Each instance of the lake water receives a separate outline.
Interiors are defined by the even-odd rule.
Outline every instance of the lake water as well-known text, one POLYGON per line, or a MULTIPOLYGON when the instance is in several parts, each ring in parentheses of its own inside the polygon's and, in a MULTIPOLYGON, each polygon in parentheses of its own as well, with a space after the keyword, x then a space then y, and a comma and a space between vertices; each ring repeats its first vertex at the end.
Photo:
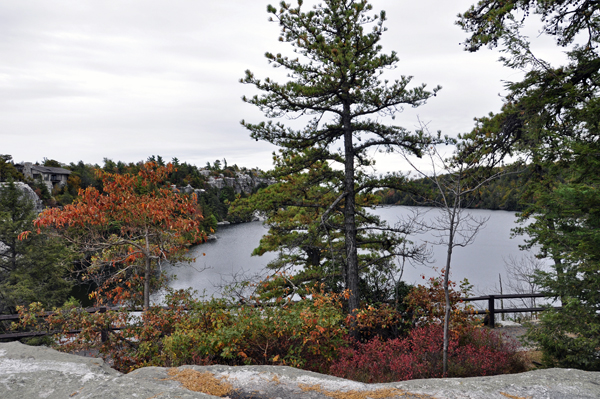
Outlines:
MULTIPOLYGON (((202 294, 219 296, 220 288, 235 278, 239 280, 245 275, 268 275, 264 265, 276 257, 274 253, 268 253, 262 256, 251 256, 252 250, 259 245, 260 238, 268 231, 260 221, 236 225, 220 226, 216 234, 219 239, 192 248, 191 255, 197 259, 193 264, 167 268, 168 273, 177 277, 170 285, 176 289, 191 287, 202 294)), ((506 290, 507 274, 504 260, 510 255, 518 257, 526 254, 517 247, 524 242, 522 237, 510 238, 510 229, 516 226, 514 212, 481 210, 467 210, 476 218, 490 218, 470 246, 454 248, 451 270, 451 280, 459 281, 466 277, 473 286, 475 294, 499 293, 499 273, 506 290)), ((428 244, 434 253, 429 265, 405 266, 402 280, 411 284, 423 281, 421 276, 429 277, 439 275, 439 270, 445 266, 446 254, 446 247, 428 244)), ((377 208, 374 212, 393 225, 403 218, 409 217, 414 211, 425 212, 424 218, 429 220, 439 214, 440 210, 431 208, 394 206, 377 208)), ((430 232, 409 237, 411 241, 419 244, 435 241, 435 237, 430 232)))

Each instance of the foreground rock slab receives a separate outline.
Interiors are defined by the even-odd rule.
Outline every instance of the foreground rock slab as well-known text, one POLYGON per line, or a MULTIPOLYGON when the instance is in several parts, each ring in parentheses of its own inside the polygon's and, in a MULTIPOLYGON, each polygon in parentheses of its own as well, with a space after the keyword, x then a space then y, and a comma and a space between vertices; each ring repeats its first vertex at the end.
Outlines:
POLYGON ((66 398, 89 399, 159 398, 164 399, 169 398, 202 399, 214 397, 184 389, 178 381, 155 379, 149 372, 123 374, 110 368, 102 359, 84 357, 66 354, 44 347, 31 347, 13 341, 13 343, 0 343, 0 399, 31 399, 35 398, 60 399, 66 398))
POLYGON ((122 374, 108 367, 101 359, 82 357, 63 353, 44 347, 31 347, 17 343, 0 343, 0 399, 40 398, 56 399, 69 398, 81 399, 96 398, 110 399, 135 398, 147 399, 192 398, 206 399, 218 397, 188 389, 196 389, 205 376, 210 375, 232 388, 224 397, 235 399, 281 399, 304 398, 317 399, 340 398, 356 399, 385 398, 426 399, 430 398, 447 399, 583 399, 600 398, 600 372, 589 372, 567 369, 538 370, 521 374, 457 379, 427 379, 385 384, 364 384, 287 367, 263 366, 228 367, 224 366, 184 366, 170 372, 165 368, 151 367, 140 369, 128 374, 122 374), (185 379, 176 377, 186 375, 185 379))

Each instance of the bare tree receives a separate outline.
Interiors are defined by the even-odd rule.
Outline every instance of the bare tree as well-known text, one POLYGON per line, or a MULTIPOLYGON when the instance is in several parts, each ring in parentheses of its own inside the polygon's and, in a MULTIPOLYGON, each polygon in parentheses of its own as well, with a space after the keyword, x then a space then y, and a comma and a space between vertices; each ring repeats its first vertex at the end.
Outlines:
MULTIPOLYGON (((433 191, 426 193, 420 193, 421 197, 430 205, 440 209, 440 215, 433 218, 429 221, 422 220, 423 227, 431 231, 436 239, 432 244, 437 245, 443 245, 447 248, 444 275, 445 307, 443 349, 443 372, 446 376, 448 365, 449 328, 451 308, 449 293, 449 278, 453 252, 455 247, 464 247, 472 243, 489 218, 476 217, 464 210, 474 198, 473 194, 490 181, 504 174, 504 171, 481 174, 477 164, 462 159, 455 154, 447 159, 438 150, 437 146, 429 146, 423 153, 429 160, 428 166, 432 169, 427 171, 419 167, 408 157, 403 157, 416 172, 433 186, 433 191)), ((421 124, 422 131, 428 131, 425 125, 421 124)))
MULTIPOLYGON (((531 294, 538 293, 541 288, 534 277, 537 273, 546 269, 546 264, 542 259, 538 259, 534 254, 529 253, 519 257, 511 255, 504 259, 508 280, 508 287, 511 293, 522 294, 531 294)), ((519 298, 520 305, 527 307, 536 307, 536 298, 519 298)))
POLYGON ((243 268, 238 271, 227 274, 221 274, 220 281, 211 283, 217 289, 219 294, 224 297, 236 300, 241 303, 245 303, 250 302, 252 298, 256 295, 257 288, 261 282, 265 280, 265 275, 264 271, 260 272, 252 272, 245 270, 243 268))

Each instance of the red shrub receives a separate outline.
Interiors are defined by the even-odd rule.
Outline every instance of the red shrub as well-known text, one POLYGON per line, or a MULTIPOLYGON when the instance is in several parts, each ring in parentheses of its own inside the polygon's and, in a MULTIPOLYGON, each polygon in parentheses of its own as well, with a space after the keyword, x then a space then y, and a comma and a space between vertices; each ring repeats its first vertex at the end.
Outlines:
MULTIPOLYGON (((442 376, 442 339, 443 333, 441 325, 430 325, 413 329, 407 338, 383 341, 376 337, 367 343, 353 342, 348 348, 340 349, 340 358, 331 366, 330 373, 340 377, 371 383, 378 383, 423 378, 434 378, 442 376)), ((452 331, 449 348, 449 377, 463 377, 501 374, 522 371, 524 366, 514 342, 507 342, 492 331, 480 328, 473 328, 457 333, 452 331)))

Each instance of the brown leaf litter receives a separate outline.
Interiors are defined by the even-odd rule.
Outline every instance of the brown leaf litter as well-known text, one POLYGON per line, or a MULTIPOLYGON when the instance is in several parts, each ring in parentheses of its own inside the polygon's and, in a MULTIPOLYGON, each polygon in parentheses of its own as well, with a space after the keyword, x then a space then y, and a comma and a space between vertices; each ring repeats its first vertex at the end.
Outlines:
MULTIPOLYGON (((191 369, 186 369, 180 370, 176 368, 172 368, 168 370, 169 379, 178 381, 186 388, 192 391, 223 397, 235 394, 236 392, 232 385, 228 382, 226 377, 215 377, 211 372, 201 372, 191 369)), ((430 395, 415 394, 396 388, 384 388, 373 390, 330 391, 323 388, 319 385, 300 384, 299 387, 305 392, 314 391, 331 398, 336 399, 385 399, 400 398, 404 397, 412 399, 433 399, 430 395)), ((280 383, 278 376, 273 376, 271 382, 278 384, 280 383)))
POLYGON ((315 391, 335 399, 387 399, 403 397, 408 397, 412 399, 434 399, 431 396, 411 393, 397 388, 384 388, 373 390, 329 391, 324 389, 318 385, 312 385, 300 384, 300 388, 304 391, 315 391))
POLYGON ((227 396, 235 390, 232 385, 223 378, 216 378, 211 372, 201 372, 190 369, 186 369, 180 370, 176 368, 169 368, 168 375, 172 377, 170 379, 178 381, 186 388, 192 391, 199 392, 216 396, 223 397, 227 396))

